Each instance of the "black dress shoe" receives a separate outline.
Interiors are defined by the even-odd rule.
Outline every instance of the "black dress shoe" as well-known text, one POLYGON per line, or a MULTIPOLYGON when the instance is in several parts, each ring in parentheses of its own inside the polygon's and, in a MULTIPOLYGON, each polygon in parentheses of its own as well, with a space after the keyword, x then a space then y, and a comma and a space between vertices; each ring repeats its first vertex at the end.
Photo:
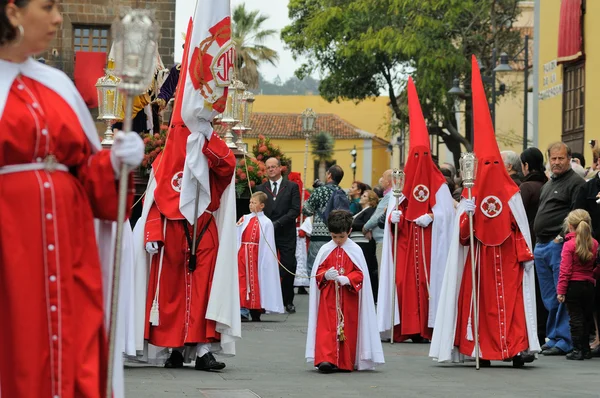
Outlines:
POLYGON ((557 347, 553 347, 542 351, 541 354, 545 356, 554 356, 565 355, 566 353, 562 350, 557 347))
POLYGON ((512 366, 515 368, 520 368, 524 367, 525 363, 525 362, 521 355, 516 355, 512 360, 512 366))
POLYGON ((416 335, 411 337, 411 341, 414 343, 419 344, 427 344, 431 342, 427 339, 419 335, 416 335))
POLYGON ((541 347, 542 352, 543 351, 547 350, 551 348, 546 342, 545 345, 544 343, 541 347))
POLYGON ((195 368, 197 370, 202 370, 207 371, 216 370, 220 370, 226 367, 225 363, 217 361, 211 352, 205 354, 201 357, 196 357, 195 368))
POLYGON ((566 359, 571 360, 582 360, 584 359, 584 355, 582 351, 577 349, 574 349, 574 350, 567 354, 566 355, 566 359))
POLYGON ((261 310, 250 310, 250 312, 251 318, 253 322, 260 322, 261 320, 261 310))
POLYGON ((521 352, 521 355, 520 355, 523 360, 524 363, 530 363, 534 362, 535 358, 535 354, 528 352, 521 352))
POLYGON ((296 313, 296 310, 294 305, 293 304, 289 304, 285 306, 286 310, 289 314, 293 314, 296 313))
POLYGON ((490 360, 480 359, 479 362, 480 368, 487 368, 491 367, 491 362, 490 360))
POLYGON ((317 365, 318 370, 322 373, 333 373, 335 370, 336 372, 337 367, 331 363, 327 362, 323 362, 317 365))
POLYGON ((298 287, 297 294, 302 295, 307 295, 308 293, 304 286, 303 288, 302 286, 300 287, 298 287))
POLYGON ((176 350, 173 350, 170 356, 165 363, 164 367, 167 368, 182 368, 184 365, 184 359, 182 353, 176 350))

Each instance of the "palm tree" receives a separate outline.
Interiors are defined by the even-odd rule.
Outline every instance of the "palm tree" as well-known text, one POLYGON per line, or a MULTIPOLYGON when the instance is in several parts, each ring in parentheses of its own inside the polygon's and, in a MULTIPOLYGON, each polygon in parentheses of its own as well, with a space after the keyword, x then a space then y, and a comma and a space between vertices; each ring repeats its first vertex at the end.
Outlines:
POLYGON ((263 45, 264 40, 278 33, 275 29, 263 29, 262 25, 268 18, 268 16, 260 14, 258 10, 252 11, 247 11, 244 4, 240 4, 233 10, 232 27, 232 39, 235 43, 236 57, 235 70, 236 68, 237 78, 246 84, 247 88, 254 89, 258 88, 258 67, 261 62, 268 62, 275 66, 279 58, 276 51, 263 45))
POLYGON ((317 134, 311 137, 312 153, 319 161, 319 170, 318 172, 319 178, 322 182, 326 182, 326 162, 332 159, 334 153, 334 149, 335 141, 332 135, 327 132, 322 131, 317 134))

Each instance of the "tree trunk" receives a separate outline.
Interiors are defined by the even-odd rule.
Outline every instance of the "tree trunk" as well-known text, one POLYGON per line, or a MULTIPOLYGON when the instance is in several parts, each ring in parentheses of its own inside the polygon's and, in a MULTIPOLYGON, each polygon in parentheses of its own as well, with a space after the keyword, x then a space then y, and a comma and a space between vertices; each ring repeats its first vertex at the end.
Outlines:
POLYGON ((325 159, 321 159, 319 163, 319 170, 318 172, 319 180, 324 183, 326 182, 326 161, 325 159))

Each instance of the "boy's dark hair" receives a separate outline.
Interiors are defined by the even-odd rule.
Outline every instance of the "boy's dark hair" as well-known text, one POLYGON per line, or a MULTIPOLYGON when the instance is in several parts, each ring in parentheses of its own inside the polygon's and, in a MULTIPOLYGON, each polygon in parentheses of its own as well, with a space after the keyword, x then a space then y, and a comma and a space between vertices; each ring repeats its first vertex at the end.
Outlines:
POLYGON ((346 232, 350 233, 352 226, 353 222, 353 218, 352 214, 348 211, 344 210, 335 210, 331 211, 327 220, 327 224, 329 232, 338 234, 341 233, 346 232))

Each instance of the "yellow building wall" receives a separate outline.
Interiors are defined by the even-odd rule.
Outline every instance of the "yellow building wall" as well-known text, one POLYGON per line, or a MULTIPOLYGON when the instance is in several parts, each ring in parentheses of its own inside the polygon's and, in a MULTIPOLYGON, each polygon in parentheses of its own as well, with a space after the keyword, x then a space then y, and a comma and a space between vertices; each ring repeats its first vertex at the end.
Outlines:
MULTIPOLYGON (((376 185, 383 172, 389 168, 389 154, 384 146, 373 141, 371 173, 366 169, 363 163, 365 152, 365 140, 361 139, 335 140, 334 154, 333 159, 337 160, 337 164, 343 168, 345 174, 340 186, 345 189, 349 189, 353 181, 351 168, 352 158, 350 152, 356 145, 357 157, 356 180, 366 182, 373 186, 376 185), (365 177, 365 170, 367 174, 365 177)), ((273 145, 279 146, 285 155, 291 159, 292 163, 292 171, 301 173, 304 179, 305 140, 291 139, 277 139, 270 139, 273 145)), ((308 188, 311 188, 315 178, 314 158, 311 152, 312 148, 309 142, 306 180, 308 188)), ((244 139, 248 144, 250 150, 257 140, 253 138, 244 139)))
POLYGON ((547 147, 550 143, 561 140, 562 128, 562 66, 556 66, 556 62, 558 47, 558 27, 560 15, 560 0, 542 0, 540 8, 540 33, 538 83, 539 90, 538 109, 538 147, 545 155, 547 147))
MULTIPOLYGON (((319 96, 284 96, 256 95, 254 104, 253 111, 267 113, 295 113, 299 114, 307 108, 312 108, 318 114, 334 114, 361 130, 390 141, 388 136, 390 111, 387 105, 389 98, 381 97, 366 100, 358 104, 351 101, 346 101, 329 103, 319 96)), ((348 189, 353 181, 350 165, 352 161, 351 151, 356 145, 357 157, 356 180, 363 181, 372 185, 376 185, 383 172, 389 168, 390 162, 390 153, 386 151, 387 145, 375 141, 360 139, 336 139, 333 159, 344 169, 345 175, 340 187, 348 189), (372 153, 370 165, 364 165, 365 148, 372 144, 372 153), (366 166, 370 166, 370 173, 366 166)), ((279 139, 273 138, 272 143, 279 146, 286 156, 292 158, 292 171, 303 173, 304 167, 305 140, 291 139, 279 139)), ((309 141, 307 168, 307 184, 310 188, 314 179, 314 157, 311 152, 312 148, 309 141)), ((256 139, 246 139, 250 148, 255 144, 256 139)))
POLYGON ((288 96, 266 95, 257 95, 254 103, 253 112, 278 113, 301 113, 307 108, 312 108, 317 114, 322 113, 328 113, 337 115, 358 128, 367 132, 389 140, 388 136, 390 115, 390 110, 386 103, 390 102, 388 97, 379 97, 365 100, 357 104, 352 101, 345 101, 329 103, 321 97, 316 95, 310 96, 288 96))
MULTIPOLYGON (((562 93, 563 75, 563 66, 552 67, 557 57, 558 45, 558 27, 560 15, 560 0, 542 0, 540 10, 540 58, 538 83, 540 92, 538 124, 538 147, 545 154, 547 148, 550 143, 561 140, 562 130, 563 97, 562 93)), ((600 77, 597 72, 600 67, 600 50, 596 38, 600 37, 600 24, 594 23, 600 19, 600 1, 587 1, 584 22, 584 41, 586 58, 585 65, 585 121, 584 154, 588 166, 592 161, 592 154, 588 141, 593 139, 600 140, 600 134, 597 130, 597 126, 600 125, 600 114, 597 110, 600 105, 599 91, 600 87, 600 77)))
POLYGON ((584 155, 586 159, 586 166, 591 165, 593 158, 590 145, 588 145, 588 141, 594 139, 600 142, 600 132, 598 128, 600 125, 600 76, 598 72, 600 69, 600 46, 598 42, 600 35, 600 25, 598 22, 600 19, 600 1, 594 0, 588 0, 586 3, 586 12, 584 24, 584 40, 586 59, 585 72, 585 137, 584 146, 585 150, 584 155))

